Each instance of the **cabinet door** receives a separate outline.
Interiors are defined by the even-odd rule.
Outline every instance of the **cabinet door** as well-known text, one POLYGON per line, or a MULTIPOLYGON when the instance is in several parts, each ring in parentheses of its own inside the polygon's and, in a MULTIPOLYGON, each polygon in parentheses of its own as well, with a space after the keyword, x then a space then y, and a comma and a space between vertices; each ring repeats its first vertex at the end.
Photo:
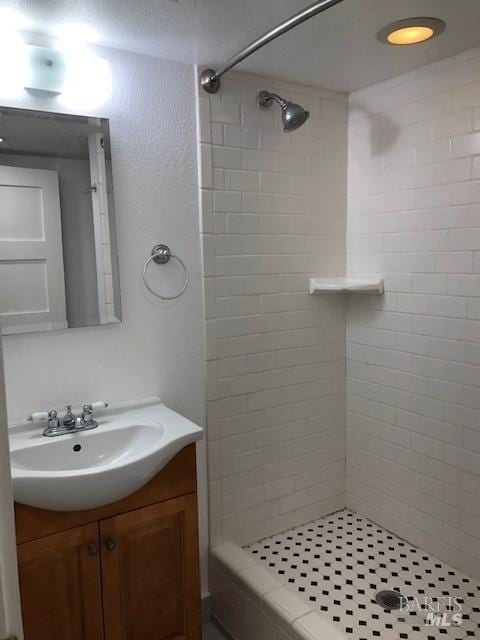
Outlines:
POLYGON ((20 586, 25 640, 51 640, 55 638, 66 640, 103 640, 102 602, 101 597, 101 569, 99 552, 99 536, 97 524, 91 524, 17 546, 18 548, 20 586))
POLYGON ((197 509, 196 496, 191 494, 186 496, 124 514, 101 522, 100 527, 102 555, 103 594, 106 640, 201 640, 197 520, 197 509))

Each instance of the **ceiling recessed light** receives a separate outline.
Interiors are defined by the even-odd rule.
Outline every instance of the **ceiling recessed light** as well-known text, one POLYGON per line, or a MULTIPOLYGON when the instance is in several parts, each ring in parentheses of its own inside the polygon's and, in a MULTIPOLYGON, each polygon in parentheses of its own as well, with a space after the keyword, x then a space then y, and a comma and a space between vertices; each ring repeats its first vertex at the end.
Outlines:
POLYGON ((442 33, 446 27, 446 23, 442 20, 435 18, 421 17, 410 18, 393 22, 387 25, 378 32, 377 37, 382 43, 398 46, 405 46, 417 44, 433 39, 442 33))

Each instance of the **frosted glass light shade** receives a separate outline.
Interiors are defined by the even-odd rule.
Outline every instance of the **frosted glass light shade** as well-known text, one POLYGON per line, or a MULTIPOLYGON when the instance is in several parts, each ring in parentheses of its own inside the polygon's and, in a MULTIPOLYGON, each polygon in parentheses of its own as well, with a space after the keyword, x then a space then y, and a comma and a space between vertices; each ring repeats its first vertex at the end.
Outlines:
POLYGON ((59 94, 62 92, 65 82, 66 70, 66 66, 63 54, 59 51, 49 48, 29 45, 27 48, 27 77, 25 83, 25 88, 27 89, 59 94))

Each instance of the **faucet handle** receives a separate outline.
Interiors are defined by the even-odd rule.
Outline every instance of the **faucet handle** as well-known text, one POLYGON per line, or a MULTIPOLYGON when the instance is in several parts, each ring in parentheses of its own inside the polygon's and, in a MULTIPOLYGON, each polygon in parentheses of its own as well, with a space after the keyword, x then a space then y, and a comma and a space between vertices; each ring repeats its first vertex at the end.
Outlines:
POLYGON ((83 404, 83 411, 82 415, 89 414, 93 414, 93 412, 97 410, 102 409, 108 408, 109 404, 107 402, 103 401, 100 401, 96 402, 83 404))
POLYGON ((83 405, 82 414, 82 418, 85 424, 86 422, 87 424, 91 422, 93 418, 93 409, 92 404, 85 404, 83 405))
POLYGON ((34 423, 39 422, 46 420, 49 416, 49 412, 47 411, 43 411, 41 412, 35 412, 30 415, 27 419, 27 421, 34 423))
POLYGON ((90 404, 90 405, 92 408, 92 410, 103 409, 107 408, 109 407, 109 403, 104 401, 99 401, 95 402, 90 404))
POLYGON ((81 417, 81 420, 85 428, 94 428, 99 425, 94 419, 93 414, 95 409, 100 407, 104 408, 106 405, 106 403, 88 403, 83 406, 81 417))
POLYGON ((50 410, 48 413, 48 418, 47 427, 43 430, 43 435, 47 436, 51 436, 59 434, 60 425, 60 421, 56 410, 50 410))

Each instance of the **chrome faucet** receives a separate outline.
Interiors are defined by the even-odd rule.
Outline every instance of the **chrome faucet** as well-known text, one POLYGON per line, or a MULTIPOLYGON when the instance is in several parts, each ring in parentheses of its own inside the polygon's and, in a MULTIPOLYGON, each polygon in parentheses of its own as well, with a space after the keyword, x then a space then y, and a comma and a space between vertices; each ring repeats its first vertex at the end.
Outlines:
POLYGON ((73 414, 71 405, 67 405, 66 410, 67 408, 65 415, 63 419, 63 426, 66 428, 71 428, 75 427, 76 423, 76 416, 73 414))
MULTIPOLYGON (((98 425, 97 421, 93 419, 93 408, 92 404, 84 404, 81 415, 75 415, 72 411, 72 405, 67 405, 65 414, 61 422, 58 417, 57 411, 53 410, 48 412, 48 419, 47 426, 43 432, 43 436, 52 437, 75 433, 81 431, 95 429, 98 425)), ((102 406, 108 406, 105 402, 102 406)))

